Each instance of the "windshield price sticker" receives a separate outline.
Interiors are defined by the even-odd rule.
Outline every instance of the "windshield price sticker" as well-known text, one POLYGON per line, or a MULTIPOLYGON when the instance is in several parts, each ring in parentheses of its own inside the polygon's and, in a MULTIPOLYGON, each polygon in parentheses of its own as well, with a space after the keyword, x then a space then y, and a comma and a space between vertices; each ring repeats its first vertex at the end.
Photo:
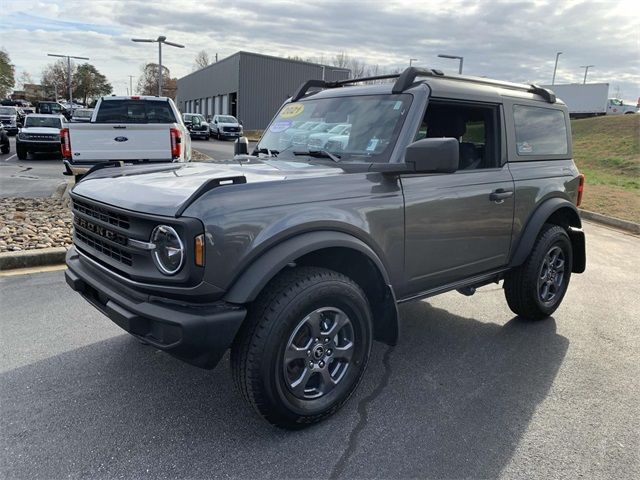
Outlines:
POLYGON ((304 105, 301 103, 291 103, 283 108, 280 114, 280 118, 292 118, 300 115, 304 110, 304 105))
POLYGON ((279 133, 284 131, 291 127, 291 126, 293 122, 289 121, 276 121, 270 126, 269 130, 274 133, 279 133))
POLYGON ((377 138, 374 138, 370 140, 366 148, 366 150, 370 152, 375 150, 377 146, 379 141, 377 138))

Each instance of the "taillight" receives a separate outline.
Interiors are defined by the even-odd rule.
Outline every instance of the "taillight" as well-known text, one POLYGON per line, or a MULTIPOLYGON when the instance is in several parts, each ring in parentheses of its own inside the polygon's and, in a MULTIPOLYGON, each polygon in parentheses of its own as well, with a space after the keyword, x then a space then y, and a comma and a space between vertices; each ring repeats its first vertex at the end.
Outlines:
POLYGON ((179 129, 175 128, 170 128, 171 148, 171 154, 174 159, 181 157, 181 133, 179 129))
POLYGON ((61 146, 61 151, 62 157, 66 159, 70 159, 72 155, 70 141, 69 128, 64 128, 60 130, 61 146))
POLYGON ((579 183, 577 193, 577 197, 576 206, 580 206, 581 205, 584 189, 585 178, 584 174, 580 174, 579 177, 579 183))

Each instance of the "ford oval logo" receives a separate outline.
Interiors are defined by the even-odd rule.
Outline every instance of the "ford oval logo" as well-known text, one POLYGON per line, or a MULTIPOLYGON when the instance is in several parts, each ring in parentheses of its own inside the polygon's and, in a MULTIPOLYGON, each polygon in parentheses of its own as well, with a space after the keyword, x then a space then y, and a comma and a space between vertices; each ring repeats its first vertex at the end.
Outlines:
POLYGON ((116 136, 114 140, 118 142, 124 142, 128 141, 128 138, 123 136, 118 136, 117 138, 116 136))

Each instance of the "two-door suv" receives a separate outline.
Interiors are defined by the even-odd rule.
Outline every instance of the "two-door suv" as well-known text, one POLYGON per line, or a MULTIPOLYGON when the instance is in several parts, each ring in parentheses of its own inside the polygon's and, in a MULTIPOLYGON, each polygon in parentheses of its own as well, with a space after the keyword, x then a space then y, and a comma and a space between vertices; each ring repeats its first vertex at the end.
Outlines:
POLYGON ((140 340, 198 367, 213 368, 229 347, 235 382, 244 397, 268 422, 294 429, 323 419, 335 412, 351 395, 365 372, 373 339, 393 344, 398 338, 398 304, 454 290, 470 296, 479 286, 502 281, 510 310, 528 320, 544 319, 557 309, 566 293, 571 275, 585 270, 585 241, 578 210, 584 182, 573 161, 568 110, 550 91, 534 86, 443 74, 437 70, 409 68, 401 74, 336 82, 309 80, 282 106, 251 154, 246 153, 246 143, 236 142, 236 158, 216 164, 193 163, 100 168, 88 173, 73 189, 74 245, 67 254, 67 283, 113 321, 140 340), (341 151, 281 149, 280 138, 302 121, 351 126, 341 151), (353 87, 364 80, 377 82, 353 87))

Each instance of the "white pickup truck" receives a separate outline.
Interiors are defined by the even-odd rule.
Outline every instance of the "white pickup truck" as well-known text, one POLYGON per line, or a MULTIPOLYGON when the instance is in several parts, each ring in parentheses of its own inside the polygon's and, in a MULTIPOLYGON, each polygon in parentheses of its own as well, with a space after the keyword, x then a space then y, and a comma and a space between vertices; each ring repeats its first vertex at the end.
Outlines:
POLYGON ((169 162, 187 162, 191 160, 191 141, 189 133, 173 101, 166 97, 138 96, 112 96, 100 98, 89 123, 70 123, 67 128, 61 129, 61 146, 66 175, 81 175, 97 165, 118 161, 128 164, 134 163, 169 162))

